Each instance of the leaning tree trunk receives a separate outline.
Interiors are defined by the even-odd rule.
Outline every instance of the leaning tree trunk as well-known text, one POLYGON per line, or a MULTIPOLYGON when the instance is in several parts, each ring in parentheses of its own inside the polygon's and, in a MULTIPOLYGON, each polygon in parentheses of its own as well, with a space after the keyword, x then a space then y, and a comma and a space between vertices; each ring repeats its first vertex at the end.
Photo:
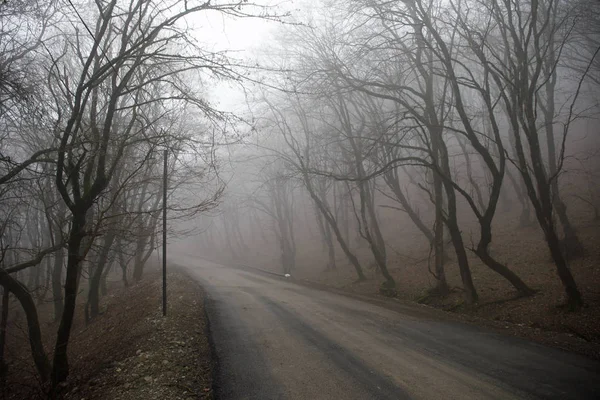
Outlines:
MULTIPOLYGON (((369 244, 376 262, 383 276, 386 280, 384 285, 385 293, 388 293, 386 289, 392 289, 396 287, 396 282, 389 272, 387 265, 387 259, 384 239, 380 229, 377 217, 374 208, 374 202, 372 196, 372 192, 369 186, 370 182, 365 182, 361 180, 358 184, 359 186, 359 194, 361 198, 361 216, 364 226, 365 238, 369 244)), ((364 171, 361 164, 359 167, 360 173, 360 177, 364 177, 364 171)))
POLYGON ((324 224, 325 234, 324 235, 328 250, 328 263, 327 270, 337 270, 336 264, 335 255, 335 246, 333 241, 331 229, 329 224, 324 224))
POLYGON ((340 117, 345 130, 348 134, 348 138, 352 151, 345 152, 346 159, 349 165, 353 165, 358 180, 357 185, 360 201, 360 218, 362 221, 364 234, 360 233, 368 243, 377 265, 386 281, 382 286, 385 294, 393 294, 389 291, 396 287, 396 282, 389 272, 387 265, 387 258, 384 238, 381 232, 375 210, 373 191, 371 187, 373 183, 369 180, 365 180, 366 174, 363 162, 364 158, 362 145, 360 131, 354 131, 350 122, 344 102, 340 99, 340 107, 342 111, 340 117), (356 139, 351 135, 356 135, 359 137, 356 139))
POLYGON ((495 272, 499 274, 509 281, 521 296, 530 296, 536 292, 532 289, 505 265, 499 262, 489 254, 489 245, 491 242, 492 235, 491 228, 491 221, 480 221, 481 231, 481 237, 477 247, 474 252, 482 261, 487 266, 495 272))
POLYGON ((555 230, 551 227, 545 230, 546 242, 547 240, 551 255, 555 263, 559 277, 560 278, 566 293, 568 301, 568 306, 571 311, 579 311, 583 306, 583 299, 568 265, 561 247, 561 242, 555 230))
MULTIPOLYGON (((472 196, 465 195, 472 209, 476 213, 480 228, 480 238, 477 246, 474 252, 485 265, 509 281, 521 296, 529 296, 535 293, 530 287, 505 265, 499 262, 490 255, 489 249, 492 239, 492 222, 496 212, 502 189, 506 168, 506 162, 504 150, 501 146, 496 154, 498 161, 498 166, 484 156, 484 162, 488 167, 488 172, 492 181, 489 185, 490 189, 488 201, 484 202, 482 194, 478 184, 473 177, 466 144, 462 143, 461 146, 466 162, 468 171, 469 181, 473 187, 477 188, 475 191, 478 208, 472 196)), ((499 142, 499 132, 495 130, 496 138, 499 142)), ((481 154, 491 154, 484 152, 480 152, 481 154)))
POLYGON ((358 281, 363 281, 367 279, 356 256, 352 252, 346 242, 336 222, 324 201, 318 197, 306 171, 303 175, 304 182, 309 194, 323 215, 327 222, 331 227, 342 250, 352 265, 354 267, 358 277, 358 281))
POLYGON ((291 270, 295 270, 296 266, 296 258, 297 248, 295 238, 294 227, 294 223, 293 212, 291 207, 292 205, 289 200, 290 196, 286 196, 286 200, 284 204, 284 215, 286 216, 284 221, 287 229, 286 230, 288 235, 290 250, 290 266, 291 270))
MULTIPOLYGON (((532 160, 530 169, 528 165, 523 144, 519 135, 515 134, 516 150, 520 166, 520 171, 527 189, 528 194, 534 208, 538 222, 544 233, 545 239, 558 274, 566 293, 569 308, 573 311, 579 310, 583 305, 583 299, 569 268, 554 223, 552 190, 543 165, 543 158, 540 147, 538 136, 528 132, 525 136, 529 149, 529 155, 532 160)), ((535 126, 535 119, 532 112, 528 108, 527 119, 530 129, 535 126)), ((512 120, 512 125, 517 127, 517 120, 512 120)))
POLYGON ((35 302, 31 294, 24 285, 12 277, 4 269, 0 268, 0 285, 2 285, 5 291, 13 293, 21 305, 25 314, 27 320, 29 341, 32 354, 37 371, 44 383, 48 378, 50 374, 50 364, 43 345, 40 325, 35 302))
POLYGON ((452 211, 449 211, 446 222, 456 254, 464 290, 467 303, 472 304, 476 303, 478 300, 478 295, 473 283, 467 256, 459 227, 458 226, 456 218, 456 210, 452 211))
POLYGON ((2 304, 0 324, 0 380, 2 380, 2 386, 4 386, 4 379, 7 373, 7 364, 5 360, 5 355, 6 335, 8 318, 9 304, 9 297, 10 293, 7 289, 3 287, 2 304))
POLYGON ((111 229, 106 236, 101 250, 97 260, 96 266, 91 277, 88 295, 88 302, 86 306, 86 322, 98 316, 99 312, 100 286, 105 266, 106 266, 111 248, 114 242, 116 236, 115 231, 111 229))
POLYGON ((447 257, 444 247, 443 197, 443 187, 442 180, 438 174, 433 174, 434 203, 435 211, 435 219, 433 232, 426 226, 417 212, 410 203, 399 184, 399 177, 397 173, 397 169, 392 169, 384 175, 384 180, 402 206, 404 210, 414 224, 424 235, 434 250, 434 265, 435 271, 434 276, 437 282, 434 291, 440 295, 446 295, 449 291, 444 266, 447 257))
MULTIPOLYGON (((399 183, 399 177, 395 169, 394 169, 384 173, 384 180, 402 206, 404 210, 414 224, 423 235, 427 238, 428 242, 433 243, 434 239, 434 236, 429 228, 424 224, 419 215, 412 206, 402 190, 399 183)), ((441 186, 441 180, 438 179, 440 183, 441 186)))
POLYGON ((544 115, 549 173, 551 177, 551 191, 552 199, 556 213, 560 221, 564 233, 563 244, 567 258, 576 258, 585 255, 585 249, 568 217, 566 204, 561 200, 558 182, 558 172, 555 135, 554 133, 555 101, 554 97, 557 79, 557 72, 554 63, 556 59, 556 53, 553 46, 549 46, 546 63, 553 63, 544 65, 544 71, 550 75, 545 84, 546 94, 546 104, 539 103, 544 115))
POLYGON ((512 174, 507 167, 506 173, 513 186, 515 190, 515 194, 521 204, 521 212, 519 218, 519 227, 523 228, 532 225, 530 200, 527 195, 527 191, 525 187, 522 179, 519 179, 512 174))
MULTIPOLYGON (((448 229, 455 252, 463 286, 465 293, 465 300, 470 304, 475 304, 478 300, 478 295, 473 282, 467 255, 458 222, 456 206, 456 195, 453 185, 449 180, 451 175, 449 162, 448 151, 442 137, 442 128, 434 126, 430 128, 431 137, 434 154, 438 157, 439 167, 444 175, 448 177, 447 179, 440 175, 445 190, 447 202, 447 216, 443 219, 448 229)), ((434 171, 434 173, 439 173, 439 171, 434 171)))
MULTIPOLYGON (((546 179, 544 172, 541 168, 541 164, 534 163, 534 171, 537 185, 539 192, 539 200, 534 205, 538 221, 544 233, 549 250, 566 293, 568 306, 571 311, 577 311, 581 309, 583 305, 583 299, 568 265, 565 253, 562 248, 561 242, 556 231, 556 227, 554 221, 551 192, 551 188, 546 179)), ((532 140, 529 145, 539 154, 539 147, 536 141, 532 140)), ((529 191, 533 193, 533 184, 528 180, 529 191)))
MULTIPOLYGON (((325 234, 325 226, 322 215, 316 206, 316 205, 314 207, 316 220, 318 229, 321 236, 322 241, 321 246, 323 252, 327 251, 327 246, 325 234)), ((326 269, 330 269, 328 265, 326 269)))
MULTIPOLYGON (((328 258, 328 262, 326 267, 326 271, 332 270, 336 270, 335 253, 335 246, 333 240, 331 229, 330 225, 325 222, 322 214, 318 207, 314 203, 314 210, 319 231, 321 235, 322 241, 322 250, 327 252, 328 258)), ((326 186, 321 184, 319 187, 322 199, 326 196, 326 186)), ((334 195, 334 208, 337 203, 336 194, 334 189, 333 197, 334 195)))
POLYGON ((489 252, 489 247, 492 240, 492 222, 499 199, 504 173, 505 164, 501 161, 501 166, 499 170, 492 172, 492 178, 493 180, 492 189, 489 195, 488 207, 482 215, 478 215, 480 230, 480 239, 476 249, 474 251, 485 265, 509 281, 521 296, 530 296, 536 292, 532 289, 505 265, 499 262, 492 257, 489 252))
MULTIPOLYGON (((280 245, 281 257, 281 261, 284 274, 291 274, 293 268, 294 262, 292 248, 288 234, 288 229, 283 215, 281 215, 280 205, 276 205, 277 213, 277 237, 280 245)), ((279 203, 279 200, 275 199, 274 202, 279 203)))
POLYGON ((579 238, 567 214, 567 206, 562 200, 560 196, 558 184, 558 177, 555 176, 551 184, 552 194, 555 210, 563 229, 564 236, 563 241, 563 248, 564 246, 566 256, 571 259, 577 258, 585 255, 586 250, 579 238))

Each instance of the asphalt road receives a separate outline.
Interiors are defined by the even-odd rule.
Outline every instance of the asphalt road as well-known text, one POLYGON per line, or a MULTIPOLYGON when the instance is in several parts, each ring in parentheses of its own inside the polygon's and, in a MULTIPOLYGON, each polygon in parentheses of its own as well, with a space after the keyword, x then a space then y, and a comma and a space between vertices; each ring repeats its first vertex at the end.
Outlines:
POLYGON ((333 293, 305 287, 268 275, 223 266, 181 255, 175 261, 186 269, 191 277, 200 281, 208 292, 207 308, 218 365, 216 380, 216 395, 219 400, 240 399, 508 399, 520 398, 577 399, 600 399, 600 363, 580 356, 465 324, 434 318, 420 307, 406 308, 406 312, 393 311, 376 305, 333 293))

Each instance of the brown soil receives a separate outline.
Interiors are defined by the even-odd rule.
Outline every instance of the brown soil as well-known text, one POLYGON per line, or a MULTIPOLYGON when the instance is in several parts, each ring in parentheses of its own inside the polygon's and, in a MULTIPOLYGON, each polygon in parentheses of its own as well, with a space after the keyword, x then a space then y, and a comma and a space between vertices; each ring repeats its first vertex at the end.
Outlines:
MULTIPOLYGON (((161 282, 158 276, 149 276, 144 281, 131 287, 116 290, 103 299, 103 314, 86 326, 83 320, 83 306, 78 308, 69 349, 71 373, 67 382, 61 387, 57 397, 63 399, 185 399, 189 398, 212 399, 212 361, 203 301, 204 295, 200 287, 180 273, 169 273, 168 278, 168 316, 163 318, 161 306, 161 282)), ((32 399, 45 397, 33 370, 26 340, 18 324, 14 324, 8 351, 9 373, 3 394, 6 399, 32 399)), ((51 343, 57 326, 51 323, 43 327, 47 344, 51 343)))

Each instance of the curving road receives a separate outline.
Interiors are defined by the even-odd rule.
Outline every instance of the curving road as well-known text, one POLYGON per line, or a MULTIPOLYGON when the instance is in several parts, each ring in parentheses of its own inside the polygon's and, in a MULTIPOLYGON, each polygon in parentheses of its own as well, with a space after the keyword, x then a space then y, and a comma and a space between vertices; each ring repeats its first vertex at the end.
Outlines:
POLYGON ((392 311, 376 305, 333 293, 305 287, 265 274, 227 267, 190 257, 180 256, 172 260, 187 270, 189 276, 200 281, 208 292, 207 308, 218 364, 215 393, 218 399, 465 399, 600 399, 600 363, 577 355, 434 316, 440 315, 417 306, 405 306, 405 312, 392 311))

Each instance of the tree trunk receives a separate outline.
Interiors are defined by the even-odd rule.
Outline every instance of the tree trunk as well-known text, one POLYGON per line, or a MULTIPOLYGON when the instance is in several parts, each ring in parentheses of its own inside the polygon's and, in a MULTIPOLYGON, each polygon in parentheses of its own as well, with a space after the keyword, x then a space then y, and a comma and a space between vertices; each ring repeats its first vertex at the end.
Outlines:
POLYGON ((434 236, 431 231, 423 222, 420 217, 410 203, 404 194, 399 183, 399 176, 395 173, 389 172, 384 175, 384 179, 388 186, 392 191, 397 200, 399 201, 407 215, 419 230, 427 239, 429 243, 433 243, 434 239, 434 236))
POLYGON ((340 202, 342 209, 341 215, 343 227, 343 231, 344 237, 347 243, 351 242, 350 241, 350 220, 348 203, 348 199, 344 196, 339 196, 341 197, 340 202))
POLYGON ((4 386, 4 379, 7 373, 7 364, 5 360, 5 356, 6 334, 8 318, 9 304, 9 296, 10 292, 5 288, 3 286, 2 305, 0 324, 0 378, 2 381, 2 386, 4 386))
POLYGON ((524 282, 512 271, 509 268, 495 260, 493 257, 491 257, 487 248, 478 248, 475 252, 480 259, 491 269, 497 273, 501 275, 511 283, 518 291, 520 296, 529 296, 535 294, 535 290, 532 289, 524 282))
POLYGON ((82 257, 81 253, 82 249, 82 241, 85 235, 86 215, 86 211, 74 210, 73 213, 71 229, 68 242, 68 251, 66 277, 64 289, 64 308, 56 339, 51 380, 54 388, 61 382, 65 381, 69 373, 69 367, 67 351, 69 341, 75 312, 77 293, 82 257))
MULTIPOLYGON (((384 289, 391 289, 396 287, 396 282, 389 272, 387 265, 387 259, 384 239, 379 226, 378 220, 376 215, 373 197, 369 182, 359 181, 361 201, 361 213, 365 227, 365 235, 370 245, 372 252, 382 274, 386 281, 384 285, 384 289)), ((361 164, 359 167, 361 177, 365 175, 361 164)), ((392 294, 386 291, 385 294, 392 294)))
POLYGON ((322 242, 321 243, 321 247, 323 252, 327 252, 327 247, 325 233, 325 225, 321 213, 317 207, 316 204, 314 207, 316 220, 317 222, 317 226, 321 235, 322 242))
POLYGON ((571 272, 568 266, 561 247, 561 243, 554 229, 547 229, 545 232, 546 240, 548 244, 550 252, 557 269, 557 272, 565 290, 567 297, 567 304, 570 311, 579 311, 583 306, 583 299, 571 272))
POLYGON ((465 294, 466 303, 473 304, 478 301, 478 295, 473 283, 468 260, 460 230, 456 221, 456 215, 448 215, 447 224, 455 251, 465 294))
POLYGON ((62 318, 63 309, 64 305, 63 302, 62 279, 62 275, 64 259, 64 248, 61 247, 54 255, 54 262, 52 276, 52 291, 53 295, 54 315, 54 321, 57 322, 62 318))
POLYGON ((586 250, 579 238, 574 227, 573 227, 567 214, 567 207, 560 197, 558 187, 557 178, 555 178, 552 183, 552 188, 554 204, 554 207, 561 223, 564 235, 562 243, 565 250, 565 255, 570 259, 580 258, 586 254, 586 250))
POLYGON ((434 250, 435 277, 437 281, 435 292, 439 295, 444 296, 449 293, 449 289, 446 277, 444 264, 446 257, 444 247, 444 233, 443 210, 444 203, 443 200, 443 184, 441 179, 438 174, 434 173, 434 191, 435 211, 434 234, 434 241, 433 239, 434 250))
POLYGON ((323 251, 326 251, 328 255, 328 262, 325 270, 336 270, 335 253, 335 246, 333 241, 331 229, 330 225, 323 220, 322 214, 316 205, 314 208, 319 231, 321 234, 323 251))
MULTIPOLYGON (((491 227, 493 212, 492 212, 479 220, 481 230, 479 243, 474 253, 480 258, 485 265, 508 280, 518 292, 520 296, 529 296, 534 294, 535 290, 532 289, 512 271, 507 266, 500 263, 493 258, 489 253, 489 246, 492 240, 492 232, 491 227)), ((491 194, 492 201, 496 202, 497 200, 494 193, 491 194)))
MULTIPOLYGON (((530 226, 534 222, 531 218, 531 203, 529 198, 527 194, 527 189, 525 184, 522 178, 519 179, 512 174, 507 167, 506 173, 513 186, 516 195, 518 199, 521 204, 521 211, 519 219, 519 227, 522 228, 530 226)), ((509 139, 513 148, 516 148, 514 136, 514 132, 513 128, 509 128, 509 139)))
POLYGON ((523 205, 521 213, 519 217, 519 227, 523 228, 531 225, 532 223, 531 218, 531 214, 529 206, 523 205))
POLYGON ((142 259, 146 244, 148 240, 148 236, 144 233, 140 233, 138 238, 136 242, 136 250, 134 260, 133 278, 137 283, 141 280, 143 273, 143 269, 144 265, 142 259))
POLYGON ((331 228, 328 224, 324 224, 325 226, 325 239, 327 244, 328 252, 328 269, 331 270, 335 270, 337 269, 336 265, 335 254, 335 247, 332 236, 331 228))
POLYGON ((42 381, 45 382, 48 378, 50 374, 50 364, 44 349, 38 315, 34 300, 30 293, 24 285, 9 275, 4 269, 0 268, 0 283, 4 288, 4 290, 13 293, 21 305, 26 316, 28 327, 28 333, 31 350, 35 365, 42 381))
POLYGON ((475 304, 478 300, 478 295, 473 282, 467 255, 458 222, 456 206, 456 195, 453 185, 448 181, 451 177, 447 147, 443 140, 441 128, 435 126, 430 128, 430 132, 432 140, 432 145, 434 156, 439 163, 439 167, 444 175, 446 175, 449 179, 444 179, 440 176, 445 190, 447 202, 447 215, 445 218, 445 222, 450 234, 456 255, 466 300, 468 304, 475 304))
MULTIPOLYGON (((40 284, 43 279, 43 273, 44 269, 41 264, 31 269, 36 272, 35 273, 34 284, 33 289, 34 293, 37 298, 37 303, 40 304, 43 299, 42 293, 40 293, 41 289, 41 285, 40 284)), ((42 244, 42 248, 44 248, 47 246, 44 244, 42 244)))
POLYGON ((117 239, 116 252, 117 250, 118 263, 121 269, 122 273, 122 280, 125 287, 129 287, 129 284, 127 276, 127 263, 124 256, 122 245, 122 241, 120 237, 117 239))
POLYGON ((360 233, 369 244, 371 251, 380 270, 386 281, 382 287, 385 295, 396 295, 392 289, 396 287, 396 282, 389 272, 387 265, 387 258, 384 238, 381 232, 376 214, 372 186, 372 182, 363 178, 367 175, 364 168, 364 157, 360 130, 353 130, 346 105, 341 96, 338 95, 340 106, 340 121, 343 126, 352 149, 352 151, 345 152, 345 157, 349 165, 353 165, 354 171, 358 179, 357 184, 360 201, 360 219, 362 220, 364 235, 360 233), (357 139, 352 135, 358 135, 357 139))
POLYGON ((309 176, 305 173, 303 177, 304 179, 305 185, 311 197, 325 218, 328 224, 330 225, 334 232, 337 240, 344 253, 355 269, 358 277, 358 281, 364 281, 366 278, 362 270, 362 268, 357 258, 351 251, 343 237, 337 223, 322 200, 316 195, 309 176))
MULTIPOLYGON (((525 137, 529 146, 529 155, 531 159, 531 169, 528 168, 523 144, 519 135, 515 134, 516 149, 519 161, 521 173, 530 199, 535 210, 537 220, 544 233, 546 242, 567 296, 569 308, 573 311, 579 310, 583 305, 583 300, 568 266, 554 223, 552 190, 543 165, 543 159, 540 148, 538 135, 528 134, 525 137)), ((529 107, 526 115, 530 129, 535 128, 535 119, 529 107)), ((513 126, 517 126, 516 121, 511 121, 513 126)))
POLYGON ((86 307, 86 322, 94 318, 99 315, 99 310, 100 286, 105 266, 107 262, 110 251, 116 236, 114 230, 110 230, 106 236, 101 250, 97 260, 97 264, 90 279, 90 285, 88 295, 88 301, 86 307), (89 308, 89 315, 88 311, 89 308))
POLYGON ((52 261, 50 257, 46 257, 45 260, 46 268, 45 266, 44 280, 44 284, 40 294, 38 297, 38 305, 42 304, 46 302, 46 297, 51 285, 52 267, 52 261))
POLYGON ((108 266, 104 271, 102 275, 100 287, 100 292, 101 296, 106 296, 108 292, 107 283, 107 279, 114 266, 114 253, 113 255, 108 262, 108 266))
MULTIPOLYGON (((557 72, 554 66, 554 60, 556 60, 556 54, 554 46, 549 46, 546 62, 551 64, 545 64, 544 67, 545 72, 551 74, 545 84, 546 94, 546 105, 541 107, 544 112, 544 118, 548 156, 549 176, 553 177, 551 181, 551 192, 553 204, 560 221, 564 234, 563 243, 566 256, 571 259, 585 255, 585 249, 569 219, 567 213, 567 208, 560 196, 558 181, 558 170, 554 129, 555 101, 554 97, 557 79, 557 72)), ((552 41, 552 37, 548 38, 552 41)))

